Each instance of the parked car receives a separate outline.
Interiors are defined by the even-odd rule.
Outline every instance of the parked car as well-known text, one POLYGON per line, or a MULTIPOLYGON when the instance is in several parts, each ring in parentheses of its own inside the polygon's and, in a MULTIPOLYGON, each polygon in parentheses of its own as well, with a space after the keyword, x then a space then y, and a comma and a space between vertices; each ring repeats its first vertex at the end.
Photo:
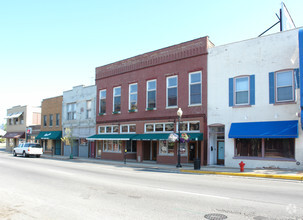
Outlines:
POLYGON ((16 146, 13 151, 13 156, 22 155, 24 157, 32 156, 41 157, 39 156, 43 154, 43 152, 42 148, 40 144, 32 143, 21 143, 23 144, 19 144, 17 148, 16 146))

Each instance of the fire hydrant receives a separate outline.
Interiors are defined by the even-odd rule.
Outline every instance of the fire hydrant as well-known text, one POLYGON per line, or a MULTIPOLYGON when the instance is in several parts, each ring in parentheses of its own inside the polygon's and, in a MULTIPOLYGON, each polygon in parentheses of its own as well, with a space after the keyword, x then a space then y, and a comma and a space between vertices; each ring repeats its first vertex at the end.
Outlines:
POLYGON ((239 164, 240 168, 240 172, 244 172, 244 168, 245 164, 242 160, 239 164))

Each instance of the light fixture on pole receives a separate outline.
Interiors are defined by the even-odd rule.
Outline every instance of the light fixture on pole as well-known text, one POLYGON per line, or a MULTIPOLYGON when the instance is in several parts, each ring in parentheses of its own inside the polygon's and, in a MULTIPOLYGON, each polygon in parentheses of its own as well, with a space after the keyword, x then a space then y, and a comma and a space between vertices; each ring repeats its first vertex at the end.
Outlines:
POLYGON ((180 126, 180 122, 183 112, 181 108, 179 108, 177 112, 178 118, 178 129, 179 137, 178 150, 177 154, 178 158, 178 162, 176 166, 177 168, 181 168, 182 167, 181 162, 180 148, 181 142, 180 126))

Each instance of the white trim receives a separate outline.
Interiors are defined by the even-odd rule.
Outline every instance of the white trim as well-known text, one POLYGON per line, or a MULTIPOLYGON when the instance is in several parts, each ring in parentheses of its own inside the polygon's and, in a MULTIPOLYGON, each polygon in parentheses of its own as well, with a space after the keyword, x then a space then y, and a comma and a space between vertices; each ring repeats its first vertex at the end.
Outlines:
POLYGON ((98 126, 98 134, 118 134, 119 132, 119 125, 106 125, 102 126, 98 126), (113 132, 113 127, 116 126, 118 127, 118 132, 113 132), (104 133, 100 133, 100 128, 103 127, 104 127, 104 131, 106 131, 104 133), (107 131, 107 127, 111 127, 111 132, 107 132, 106 129, 107 131))
MULTIPOLYGON (((234 77, 233 80, 233 85, 234 83, 233 88, 234 88, 233 95, 234 96, 233 99, 234 102, 233 105, 236 106, 249 105, 250 103, 250 76, 242 76, 238 77, 234 77), (237 101, 236 98, 236 92, 237 94, 236 87, 237 86, 236 81, 237 79, 241 79, 242 78, 246 78, 248 79, 247 83, 248 83, 247 87, 248 85, 248 100, 247 98, 248 102, 247 103, 237 104, 236 101, 237 101)), ((245 90, 241 90, 240 92, 247 91, 245 90)))
POLYGON ((155 106, 154 110, 156 109, 157 105, 157 79, 152 79, 154 80, 150 80, 146 81, 146 111, 148 108, 148 92, 151 91, 155 91, 155 106), (149 90, 148 89, 148 83, 151 82, 152 82, 155 81, 155 89, 149 90))
MULTIPOLYGON (((101 94, 103 92, 105 92, 105 104, 106 102, 106 97, 107 93, 106 89, 102 89, 104 90, 100 90, 99 93, 99 115, 101 112, 101 97, 102 99, 101 94)), ((105 113, 101 113, 104 114, 106 113, 106 111, 105 109, 105 113)), ((106 109, 106 104, 105 107, 106 109)))
POLYGON ((202 105, 202 71, 195 71, 197 72, 193 72, 189 73, 189 78, 188 83, 189 83, 188 87, 189 91, 188 89, 189 94, 188 92, 189 96, 189 105, 187 106, 195 106, 202 105), (191 104, 191 95, 190 91, 191 85, 195 85, 197 84, 201 84, 201 92, 200 90, 201 98, 200 103, 191 104), (191 76, 192 74, 196 74, 199 73, 200 75, 200 82, 192 83, 191 82, 191 76))
MULTIPOLYGON (((295 92, 294 75, 294 70, 282 70, 284 71, 279 71, 275 72, 274 82, 275 90, 275 102, 277 103, 290 102, 295 101, 295 92), (286 72, 290 72, 292 77, 292 86, 291 84, 292 90, 292 99, 290 100, 286 100, 278 101, 278 93, 277 89, 278 91, 277 80, 278 76, 277 75, 281 73, 288 73, 286 72)), ((290 87, 288 86, 281 86, 278 88, 286 87, 290 87)))
POLYGON ((136 126, 136 124, 123 124, 121 125, 120 126, 120 133, 123 134, 136 134, 136 130, 135 132, 130 132, 129 129, 130 131, 130 126, 136 126), (127 132, 123 132, 122 130, 122 126, 127 126, 127 132))
MULTIPOLYGON (((130 101, 131 95, 135 95, 136 94, 137 96, 136 101, 136 105, 138 105, 138 87, 138 83, 131 83, 133 84, 129 84, 129 92, 128 105, 128 109, 131 110, 131 99, 130 101), (136 85, 137 87, 136 91, 135 93, 131 93, 131 86, 133 86, 136 85)), ((138 106, 137 106, 135 110, 136 113, 138 109, 138 106)))
MULTIPOLYGON (((200 121, 181 121, 180 124, 181 124, 187 123, 187 130, 185 131, 180 131, 181 133, 183 132, 196 133, 200 133, 200 128, 201 130, 200 125, 201 125, 200 121), (199 123, 199 130, 190 130, 190 123, 199 123)), ((179 132, 179 123, 177 123, 176 128, 176 132, 179 132)))
POLYGON ((178 106, 178 75, 176 75, 172 76, 166 77, 166 108, 177 108, 178 106), (174 89, 172 88, 177 88, 177 95, 176 93, 177 100, 177 104, 173 106, 168 106, 168 90, 170 89, 174 89), (171 79, 172 78, 176 78, 177 81, 175 86, 171 86, 169 87, 168 83, 169 79, 171 79))
POLYGON ((121 111, 121 101, 122 103, 121 97, 122 93, 121 86, 116 86, 118 87, 114 87, 113 90, 113 111, 111 112, 115 112, 115 97, 120 97, 120 111, 117 111, 117 113, 120 113, 121 111), (120 95, 115 95, 115 90, 118 89, 120 88, 120 95))
POLYGON ((165 125, 167 124, 171 124, 175 125, 174 124, 173 122, 164 122, 162 123, 145 123, 144 126, 144 133, 170 133, 174 132, 174 128, 172 131, 165 131, 165 125), (162 124, 163 126, 163 130, 161 131, 156 131, 156 125, 158 124, 162 124), (153 131, 146 131, 146 125, 150 125, 149 124, 153 125, 153 131))

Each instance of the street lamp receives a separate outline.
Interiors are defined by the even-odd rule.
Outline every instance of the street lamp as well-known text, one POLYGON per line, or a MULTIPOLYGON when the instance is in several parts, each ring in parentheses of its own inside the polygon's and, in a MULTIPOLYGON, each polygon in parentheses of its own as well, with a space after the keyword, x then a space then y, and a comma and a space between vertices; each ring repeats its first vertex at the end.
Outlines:
POLYGON ((179 137, 178 150, 177 154, 178 158, 178 162, 176 166, 177 168, 181 168, 182 167, 181 162, 180 148, 181 142, 180 126, 180 122, 183 112, 181 108, 179 108, 177 112, 178 118, 178 129, 179 137))

